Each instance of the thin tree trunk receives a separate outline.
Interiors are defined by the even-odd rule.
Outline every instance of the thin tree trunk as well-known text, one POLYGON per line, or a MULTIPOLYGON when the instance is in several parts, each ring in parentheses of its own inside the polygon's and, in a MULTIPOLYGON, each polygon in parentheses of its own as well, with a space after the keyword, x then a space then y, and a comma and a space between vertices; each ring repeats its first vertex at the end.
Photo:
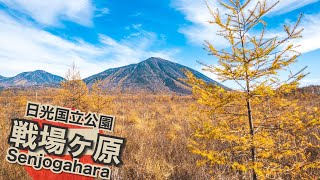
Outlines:
MULTIPOLYGON (((250 86, 248 80, 245 81, 247 81, 246 85, 247 83, 247 97, 246 101, 247 105, 246 104, 247 108, 248 118, 250 128, 250 132, 252 143, 254 139, 254 128, 252 114, 251 109, 250 92, 250 88, 249 90, 250 86)), ((251 151, 251 159, 253 166, 255 163, 256 156, 255 152, 255 148, 252 144, 251 151)), ((257 180, 257 176, 255 171, 253 167, 252 170, 252 178, 253 180, 257 180)))
MULTIPOLYGON (((251 108, 251 104, 250 99, 247 99, 247 103, 248 117, 250 129, 250 132, 252 141, 253 141, 254 135, 254 130, 252 117, 251 108)), ((254 166, 255 160, 255 148, 253 145, 251 148, 251 160, 254 166)), ((252 169, 252 174, 253 172, 252 179, 255 180, 257 179, 256 173, 254 169, 252 169)))
MULTIPOLYGON (((251 108, 251 104, 250 97, 251 99, 250 86, 250 82, 248 74, 249 67, 248 66, 250 62, 247 58, 246 56, 245 47, 245 33, 241 33, 247 31, 246 28, 246 24, 244 23, 243 25, 239 22, 241 22, 238 12, 238 24, 240 28, 242 25, 242 31, 240 31, 240 37, 242 50, 243 60, 245 64, 246 69, 245 74, 246 87, 247 93, 246 102, 248 118, 250 130, 251 139, 252 143, 251 152, 251 159, 253 166, 255 163, 256 156, 255 153, 255 147, 253 146, 254 136, 254 128, 252 115, 251 108)), ((252 178, 253 180, 257 180, 257 176, 254 168, 252 168, 252 178)), ((244 17, 242 15, 243 23, 244 21, 245 23, 244 17)), ((239 10, 240 8, 240 2, 239 4, 239 10)))

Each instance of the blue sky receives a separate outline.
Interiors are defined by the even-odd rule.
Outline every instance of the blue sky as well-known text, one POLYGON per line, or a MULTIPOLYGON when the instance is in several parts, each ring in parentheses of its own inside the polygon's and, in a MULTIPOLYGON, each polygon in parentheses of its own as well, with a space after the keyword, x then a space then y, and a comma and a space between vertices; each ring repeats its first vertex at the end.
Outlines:
MULTIPOLYGON (((108 0, 53 0, 49 1, 39 0, 0 0, 0 64, 0 75, 7 76, 13 76, 21 72, 42 69, 54 74, 63 76, 71 63, 75 61, 81 72, 83 78, 111 68, 139 62, 153 56, 171 60, 198 70, 216 80, 215 75, 202 71, 201 65, 197 61, 213 64, 217 63, 216 59, 208 54, 203 48, 203 43, 206 39, 221 48, 227 48, 225 41, 220 37, 216 35, 217 27, 206 23, 211 18, 206 8, 203 0, 163 0, 159 1, 141 0, 130 1, 108 0)), ((320 84, 319 58, 320 54, 320 0, 282 0, 276 8, 265 17, 269 27, 268 34, 273 35, 282 35, 282 24, 294 22, 300 13, 305 13, 300 27, 305 27, 302 39, 296 40, 295 44, 300 44, 299 51, 303 53, 298 62, 291 69, 295 70, 308 65, 307 71, 312 73, 302 81, 302 85, 320 84)), ((223 8, 216 2, 212 0, 208 2, 212 8, 223 8)), ((227 82, 224 84, 234 87, 233 83, 227 82)), ((270 4, 277 0, 269 0, 270 4)))

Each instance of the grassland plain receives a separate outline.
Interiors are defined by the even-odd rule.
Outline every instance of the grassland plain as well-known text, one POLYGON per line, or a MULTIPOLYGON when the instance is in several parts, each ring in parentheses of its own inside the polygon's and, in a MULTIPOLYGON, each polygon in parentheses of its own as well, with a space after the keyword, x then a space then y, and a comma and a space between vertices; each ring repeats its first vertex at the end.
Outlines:
MULTIPOLYGON (((209 166, 197 166, 197 161, 201 159, 196 155, 191 153, 188 147, 189 139, 193 132, 192 126, 197 119, 204 118, 200 111, 193 111, 191 106, 197 106, 195 97, 189 96, 140 94, 132 95, 116 95, 102 96, 98 100, 88 93, 81 110, 86 111, 95 111, 99 110, 102 113, 111 114, 116 116, 116 127, 113 135, 127 138, 127 143, 122 158, 125 164, 118 168, 112 166, 112 179, 201 179, 234 179, 239 179, 238 173, 231 173, 226 176, 221 176, 219 172, 212 172, 209 166), (102 107, 97 109, 97 105, 104 102, 102 107)), ((15 164, 10 164, 5 161, 5 155, 8 148, 7 140, 10 130, 10 124, 11 118, 23 117, 26 103, 28 101, 37 101, 37 102, 63 106, 65 105, 60 96, 61 94, 58 89, 45 89, 36 91, 5 90, 0 93, 0 131, 1 129, 0 144, 1 149, 0 156, 0 179, 8 180, 17 179, 31 179, 22 166, 15 164)), ((320 107, 320 95, 299 94, 288 97, 297 99, 305 108, 312 107, 320 107)), ((314 150, 314 153, 319 153, 319 150, 314 150)), ((315 154, 318 158, 320 154, 315 154)))

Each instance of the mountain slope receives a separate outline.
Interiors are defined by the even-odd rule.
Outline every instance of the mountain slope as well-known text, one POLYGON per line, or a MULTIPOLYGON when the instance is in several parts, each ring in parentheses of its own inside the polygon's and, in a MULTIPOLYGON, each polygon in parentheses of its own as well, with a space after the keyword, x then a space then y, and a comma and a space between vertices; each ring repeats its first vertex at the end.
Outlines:
POLYGON ((224 86, 202 74, 192 69, 182 65, 165 60, 160 58, 155 58, 153 57, 148 59, 137 64, 133 64, 117 68, 113 68, 89 77, 84 79, 85 83, 90 87, 97 79, 101 80, 103 83, 105 88, 110 91, 115 91, 124 93, 129 92, 129 93, 140 92, 165 93, 191 94, 191 88, 185 83, 181 79, 187 78, 182 71, 182 69, 186 69, 190 71, 198 78, 202 79, 207 82, 215 84, 224 87, 224 86))
POLYGON ((0 80, 6 79, 8 77, 1 76, 0 74, 0 80))
POLYGON ((28 72, 24 72, 17 75, 13 77, 8 78, 0 79, 0 87, 20 87, 39 86, 55 86, 59 84, 63 79, 62 77, 55 75, 52 74, 42 70, 35 70, 37 71, 28 72))
POLYGON ((303 93, 305 94, 309 94, 320 95, 320 85, 310 85, 308 86, 303 87, 299 88, 298 87, 298 91, 303 93))

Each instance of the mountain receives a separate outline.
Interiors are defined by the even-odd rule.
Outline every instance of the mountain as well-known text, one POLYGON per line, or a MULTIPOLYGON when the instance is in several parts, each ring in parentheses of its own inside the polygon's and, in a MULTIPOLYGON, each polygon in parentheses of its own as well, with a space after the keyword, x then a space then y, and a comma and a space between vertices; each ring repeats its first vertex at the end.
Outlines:
POLYGON ((1 76, 0 74, 0 80, 6 79, 8 77, 1 76))
MULTIPOLYGON (((211 79, 197 71, 185 66, 159 58, 153 57, 139 63, 116 68, 112 68, 84 79, 84 81, 90 88, 97 79, 101 80, 105 89, 110 92, 133 93, 140 92, 172 94, 170 93, 185 94, 191 94, 191 87, 181 80, 187 78, 186 77, 181 69, 186 69, 190 71, 198 78, 203 80, 208 83, 216 84, 227 89, 228 88, 211 79)), ((57 87, 62 80, 64 80, 61 76, 54 75, 42 70, 37 70, 30 72, 24 72, 12 77, 8 77, 8 78, 0 76, 0 89, 7 88, 44 87, 50 86, 51 87, 57 87)))
POLYGON ((52 74, 42 70, 35 70, 37 71, 28 72, 24 72, 17 75, 13 77, 5 78, 0 79, 0 87, 6 87, 4 88, 11 87, 21 87, 40 86, 57 86, 63 79, 62 77, 55 75, 52 74))
POLYGON ((298 91, 304 94, 309 94, 320 95, 320 85, 309 85, 311 86, 302 87, 298 89, 298 91))
POLYGON ((206 82, 216 84, 220 86, 225 87, 224 86, 197 71, 182 65, 159 58, 152 57, 148 59, 137 64, 133 64, 117 68, 112 68, 97 74, 84 79, 84 81, 90 88, 96 80, 101 80, 105 88, 109 91, 119 92, 126 93, 142 92, 161 93, 167 93, 190 94, 191 92, 191 87, 186 84, 182 79, 186 78, 186 77, 181 69, 186 69, 192 72, 196 77, 201 79, 206 82))

